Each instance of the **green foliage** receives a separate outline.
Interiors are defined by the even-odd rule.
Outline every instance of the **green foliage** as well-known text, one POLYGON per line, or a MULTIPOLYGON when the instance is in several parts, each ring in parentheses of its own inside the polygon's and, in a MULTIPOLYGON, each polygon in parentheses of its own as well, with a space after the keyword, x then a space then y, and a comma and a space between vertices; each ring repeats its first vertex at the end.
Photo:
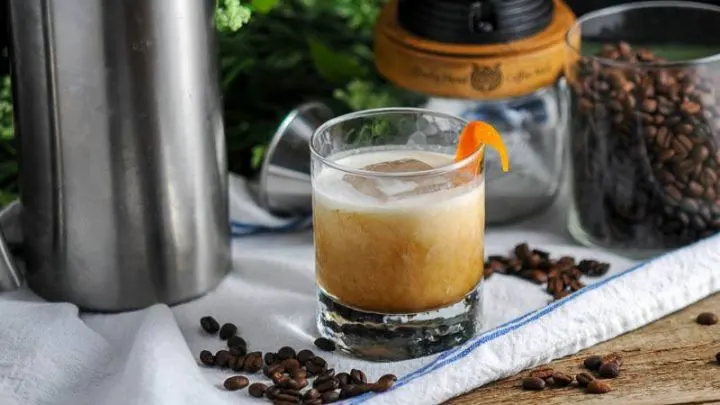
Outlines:
POLYGON ((238 30, 244 26, 250 20, 252 13, 251 9, 246 5, 241 4, 240 0, 218 0, 216 5, 215 16, 216 28, 221 32, 233 32, 238 30))

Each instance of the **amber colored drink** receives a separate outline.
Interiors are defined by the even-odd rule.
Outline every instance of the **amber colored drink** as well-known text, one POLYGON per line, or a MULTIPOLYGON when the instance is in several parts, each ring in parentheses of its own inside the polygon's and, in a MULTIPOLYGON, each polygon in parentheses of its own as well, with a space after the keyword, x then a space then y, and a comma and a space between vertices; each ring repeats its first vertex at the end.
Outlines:
MULTIPOLYGON (((366 311, 386 313, 415 313, 436 309, 459 302, 481 282, 483 273, 484 218, 484 184, 482 176, 460 179, 454 175, 439 175, 414 178, 375 178, 350 175, 337 170, 322 170, 314 181, 313 210, 317 281, 322 290, 342 304, 366 311)), ((339 165, 350 168, 389 173, 421 171, 453 164, 453 156, 442 153, 412 150, 387 150, 359 153, 333 160, 339 165)))

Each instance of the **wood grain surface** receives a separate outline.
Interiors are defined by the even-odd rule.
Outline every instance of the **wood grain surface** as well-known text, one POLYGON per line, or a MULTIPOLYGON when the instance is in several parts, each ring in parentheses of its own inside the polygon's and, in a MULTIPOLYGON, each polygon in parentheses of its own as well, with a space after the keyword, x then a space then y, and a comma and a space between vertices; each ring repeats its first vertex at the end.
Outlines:
POLYGON ((584 370, 582 364, 585 357, 595 354, 621 353, 624 360, 620 376, 613 380, 606 380, 613 386, 613 391, 602 395, 586 394, 573 383, 572 387, 547 389, 540 392, 523 391, 519 388, 520 382, 528 372, 490 384, 458 397, 445 404, 453 405, 508 404, 518 405, 533 404, 600 404, 655 405, 678 404, 720 404, 720 366, 715 360, 715 354, 720 351, 720 323, 712 326, 700 326, 694 320, 700 312, 714 312, 720 314, 720 292, 687 308, 644 327, 588 349, 579 353, 553 362, 547 365, 558 371, 574 375, 584 370))

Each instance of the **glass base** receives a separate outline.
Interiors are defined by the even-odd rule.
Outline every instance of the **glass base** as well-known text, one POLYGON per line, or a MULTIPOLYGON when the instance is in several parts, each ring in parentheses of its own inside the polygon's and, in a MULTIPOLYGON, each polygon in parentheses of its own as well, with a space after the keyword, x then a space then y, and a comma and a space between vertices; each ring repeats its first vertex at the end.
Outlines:
POLYGON ((658 249, 644 249, 622 248, 610 246, 590 236, 582 227, 575 208, 572 206, 569 212, 567 225, 568 231, 577 242, 587 247, 593 248, 597 248, 634 260, 644 260, 659 256, 668 250, 658 249))
POLYGON ((373 361, 394 361, 411 359, 438 353, 461 344, 473 336, 480 327, 481 301, 481 285, 457 303, 438 309, 420 313, 398 314, 388 314, 364 311, 341 304, 323 291, 319 290, 319 309, 317 317, 317 326, 321 335, 334 341, 341 350, 360 358, 373 361))

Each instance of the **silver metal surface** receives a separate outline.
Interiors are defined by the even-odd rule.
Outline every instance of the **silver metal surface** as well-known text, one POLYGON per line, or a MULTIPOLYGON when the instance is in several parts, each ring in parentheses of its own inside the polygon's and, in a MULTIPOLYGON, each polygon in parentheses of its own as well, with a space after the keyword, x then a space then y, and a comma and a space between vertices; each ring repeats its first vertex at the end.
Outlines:
POLYGON ((107 311, 129 310, 160 302, 174 304, 200 295, 215 287, 230 267, 226 159, 216 64, 216 47, 212 20, 215 0, 10 0, 12 38, 13 81, 21 155, 20 179, 26 276, 30 288, 46 299, 72 302, 85 309, 107 311))
POLYGON ((21 271, 11 253, 10 244, 11 238, 16 238, 19 230, 19 210, 20 206, 17 200, 0 211, 0 291, 13 290, 19 288, 22 284, 22 276, 21 271))
POLYGON ((257 193, 259 204, 269 211, 278 215, 295 216, 307 215, 311 213, 312 203, 312 194, 310 174, 310 157, 309 142, 314 131, 325 122, 334 117, 333 112, 326 105, 316 102, 312 102, 300 106, 287 115, 280 125, 267 149, 261 168, 259 186, 257 193))

